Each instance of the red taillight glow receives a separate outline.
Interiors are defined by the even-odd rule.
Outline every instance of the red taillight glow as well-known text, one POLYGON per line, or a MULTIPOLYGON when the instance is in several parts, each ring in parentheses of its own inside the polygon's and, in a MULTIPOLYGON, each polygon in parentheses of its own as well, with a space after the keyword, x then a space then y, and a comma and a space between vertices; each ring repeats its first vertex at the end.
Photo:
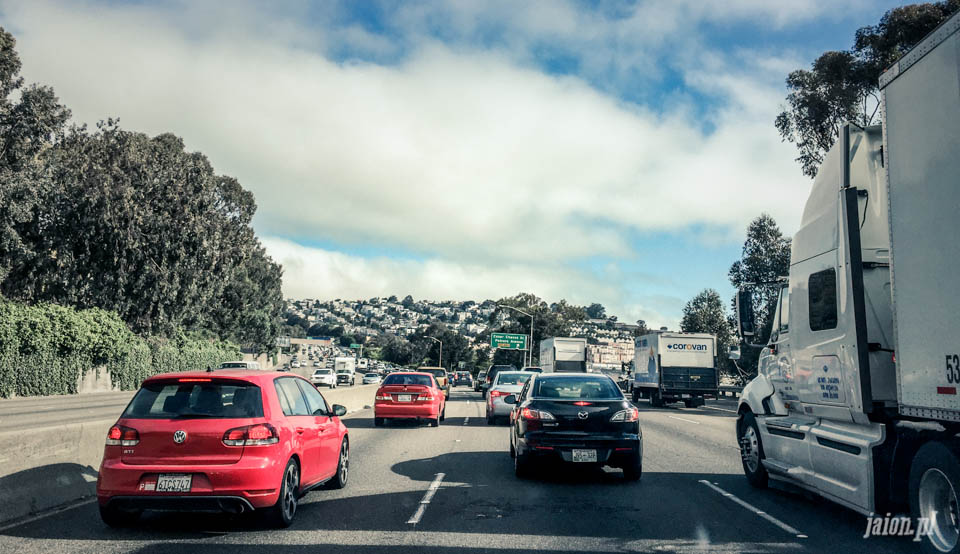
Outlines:
POLYGON ((137 430, 125 426, 115 425, 108 431, 108 435, 106 441, 106 445, 111 446, 136 446, 139 442, 139 435, 137 430))
POLYGON ((501 397, 501 396, 505 397, 511 394, 507 392, 498 390, 493 390, 488 393, 492 397, 501 397))
POLYGON ((222 440, 225 445, 230 446, 259 446, 275 444, 279 442, 279 438, 276 429, 272 426, 268 424, 257 424, 231 429, 225 432, 222 440))
POLYGON ((195 382, 211 382, 211 379, 207 378, 182 378, 178 380, 178 381, 182 383, 195 382))
POLYGON ((573 403, 573 404, 577 406, 588 406, 593 404, 591 402, 581 401, 577 401, 573 403))

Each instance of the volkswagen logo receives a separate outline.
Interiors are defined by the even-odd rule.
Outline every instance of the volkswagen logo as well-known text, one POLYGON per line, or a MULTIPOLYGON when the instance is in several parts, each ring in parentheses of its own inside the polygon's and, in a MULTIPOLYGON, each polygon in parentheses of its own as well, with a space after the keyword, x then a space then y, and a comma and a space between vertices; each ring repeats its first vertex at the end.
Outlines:
POLYGON ((173 441, 178 444, 184 443, 187 437, 186 431, 182 430, 177 430, 173 435, 173 441))
POLYGON ((583 420, 587 419, 589 415, 588 412, 584 411, 580 411, 579 413, 578 411, 578 417, 583 420))

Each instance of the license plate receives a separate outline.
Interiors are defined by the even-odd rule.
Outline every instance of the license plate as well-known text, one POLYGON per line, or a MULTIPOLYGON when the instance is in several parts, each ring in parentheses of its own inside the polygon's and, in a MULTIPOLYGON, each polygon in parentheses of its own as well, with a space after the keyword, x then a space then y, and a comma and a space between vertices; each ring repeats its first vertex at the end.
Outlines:
POLYGON ((397 401, 400 402, 411 402, 412 400, 412 395, 408 394, 402 394, 397 396, 397 401))
POLYGON ((572 452, 572 462, 597 462, 597 450, 589 450, 573 449, 572 452))
POLYGON ((158 478, 156 488, 156 492, 190 492, 192 481, 192 475, 188 474, 161 474, 158 478))

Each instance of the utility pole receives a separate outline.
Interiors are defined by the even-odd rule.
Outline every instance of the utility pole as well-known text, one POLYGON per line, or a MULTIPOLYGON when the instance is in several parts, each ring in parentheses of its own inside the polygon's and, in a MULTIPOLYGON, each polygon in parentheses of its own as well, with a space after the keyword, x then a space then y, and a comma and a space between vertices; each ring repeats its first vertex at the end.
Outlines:
POLYGON ((442 341, 436 338, 431 336, 427 336, 426 338, 428 338, 438 343, 439 343, 439 351, 438 364, 441 368, 442 366, 442 341))

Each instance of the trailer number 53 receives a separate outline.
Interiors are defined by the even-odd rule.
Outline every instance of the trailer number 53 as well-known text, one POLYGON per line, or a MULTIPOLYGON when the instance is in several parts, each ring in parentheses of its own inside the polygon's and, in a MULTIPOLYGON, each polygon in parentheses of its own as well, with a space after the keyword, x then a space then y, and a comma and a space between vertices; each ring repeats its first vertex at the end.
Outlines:
POLYGON ((960 383, 960 355, 956 354, 946 354, 946 375, 948 383, 960 383))

